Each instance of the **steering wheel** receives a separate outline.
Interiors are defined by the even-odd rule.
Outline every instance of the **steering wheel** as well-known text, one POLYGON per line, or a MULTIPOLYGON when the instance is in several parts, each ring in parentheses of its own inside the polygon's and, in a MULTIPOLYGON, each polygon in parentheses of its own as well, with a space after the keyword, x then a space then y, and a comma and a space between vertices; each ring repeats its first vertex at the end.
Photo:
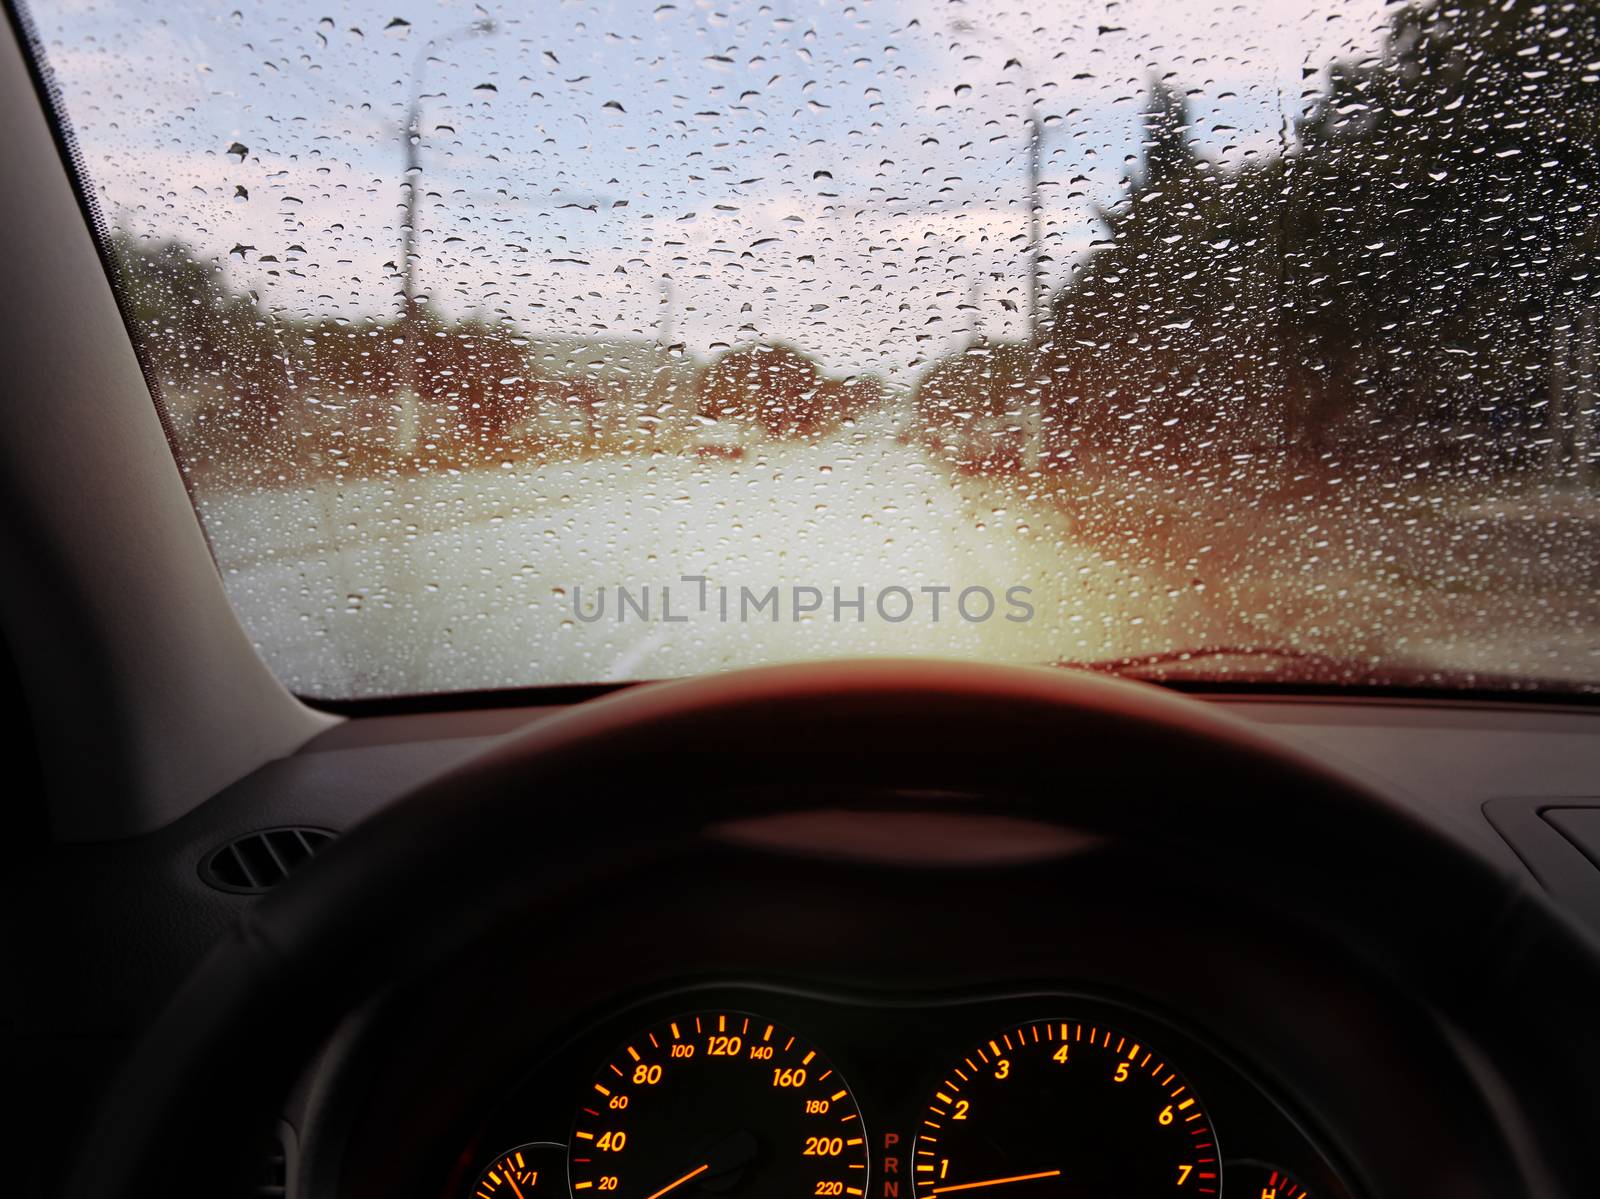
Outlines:
POLYGON ((184 1199, 248 1193, 238 1180, 265 1121, 338 1022, 392 984, 467 944, 488 920, 524 909, 576 879, 608 876, 716 821, 838 804, 841 783, 858 806, 919 809, 956 802, 1149 844, 1203 851, 1226 863, 1294 845, 1304 906, 1413 978, 1487 1053, 1539 1130, 1538 1155, 1554 1195, 1586 1193, 1600 1038, 1565 1035, 1592 1027, 1594 997, 1600 994, 1600 949, 1582 928, 1470 849, 1408 817, 1367 789, 1200 702, 1148 685, 1069 671, 933 662, 878 661, 766 668, 628 689, 549 717, 370 818, 244 914, 187 981, 121 1070, 67 1186, 67 1194, 102 1199, 184 1199), (516 856, 491 851, 505 842, 524 847, 516 856))

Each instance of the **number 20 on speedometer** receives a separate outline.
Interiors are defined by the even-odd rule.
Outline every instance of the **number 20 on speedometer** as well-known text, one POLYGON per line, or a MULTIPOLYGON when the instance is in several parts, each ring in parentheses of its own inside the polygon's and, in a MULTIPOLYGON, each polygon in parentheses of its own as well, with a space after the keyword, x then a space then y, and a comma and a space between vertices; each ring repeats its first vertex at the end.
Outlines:
POLYGON ((748 1013, 701 1012, 682 1015, 646 1029, 624 1044, 602 1065, 575 1120, 569 1147, 569 1175, 574 1199, 685 1199, 698 1195, 746 1195, 763 1199, 864 1199, 867 1183, 867 1146, 860 1113, 847 1085, 817 1049, 776 1023, 748 1013))

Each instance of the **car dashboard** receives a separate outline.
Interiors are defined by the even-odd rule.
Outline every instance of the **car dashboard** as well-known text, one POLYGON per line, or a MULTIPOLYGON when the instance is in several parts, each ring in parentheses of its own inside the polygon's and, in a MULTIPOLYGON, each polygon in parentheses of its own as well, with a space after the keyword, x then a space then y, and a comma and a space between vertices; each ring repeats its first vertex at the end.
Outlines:
MULTIPOLYGON (((555 879, 543 901, 485 913, 470 944, 411 972, 348 1018, 302 1075, 263 1159, 264 1192, 309 1199, 672 1198, 750 1192, 751 1175, 774 1180, 766 1192, 840 1199, 1038 1199, 1119 1194, 1375 1197, 1388 1194, 1537 1195, 1538 1159, 1516 1088, 1408 975, 1407 961, 1376 957, 1343 926, 1300 910, 1295 845, 1241 866, 986 810, 980 798, 919 793, 874 806, 843 790, 813 797, 806 810, 723 821, 602 873, 555 879)), ((220 847, 271 826, 348 830, 422 783, 474 761, 558 708, 371 716, 342 725, 232 787, 190 816, 140 841, 68 848, 16 881, 85 934, 69 945, 19 923, 36 1026, 61 1028, 40 1113, 75 1111, 72 1097, 99 1094, 125 1035, 143 1025, 254 896, 219 888, 203 869, 220 847)), ((1364 773, 1415 817, 1470 843, 1528 886, 1545 886, 1582 918, 1583 857, 1539 812, 1593 810, 1597 716, 1581 709, 1212 699, 1301 751, 1364 773)), ((529 804, 554 816, 577 805, 598 828, 608 819, 604 795, 528 795, 529 804)), ((549 847, 505 842, 495 852, 533 858, 549 847)))
MULTIPOLYGON (((984 1188, 1026 1199, 1073 1195, 1359 1196, 1386 1193, 1368 1180, 1401 1178, 1417 1188, 1468 1177, 1486 1193, 1511 1193, 1491 1091, 1435 1016, 1331 930, 1255 905, 1200 863, 1152 856, 1144 848, 972 812, 866 813, 846 809, 737 822, 628 873, 565 889, 546 919, 511 911, 470 950, 401 989, 355 1021, 321 1074, 332 1081, 304 1113, 309 1195, 591 1199, 587 1192, 636 1199, 749 1190, 756 1171, 761 1193, 864 1199, 941 1199, 984 1188)), ((1294 862, 1263 862, 1293 892, 1294 862)))

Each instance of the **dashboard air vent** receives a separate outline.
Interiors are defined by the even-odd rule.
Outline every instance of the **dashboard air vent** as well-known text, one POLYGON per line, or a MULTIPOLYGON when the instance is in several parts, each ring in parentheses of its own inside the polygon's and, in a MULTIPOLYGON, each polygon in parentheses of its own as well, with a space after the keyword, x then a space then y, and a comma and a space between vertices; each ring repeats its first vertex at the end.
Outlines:
POLYGON ((251 1193, 258 1199, 293 1199, 299 1189, 296 1184, 298 1168, 298 1152, 297 1139, 292 1128, 287 1124, 279 1122, 276 1134, 264 1148, 264 1152, 257 1168, 258 1172, 251 1193))
POLYGON ((254 1193, 260 1199, 284 1199, 288 1194, 288 1153, 282 1138, 273 1138, 261 1163, 254 1193))
POLYGON ((200 874, 204 881, 217 889, 237 894, 255 894, 267 891, 332 841, 336 835, 329 830, 305 827, 285 827, 254 832, 235 839, 211 852, 201 863, 200 874))

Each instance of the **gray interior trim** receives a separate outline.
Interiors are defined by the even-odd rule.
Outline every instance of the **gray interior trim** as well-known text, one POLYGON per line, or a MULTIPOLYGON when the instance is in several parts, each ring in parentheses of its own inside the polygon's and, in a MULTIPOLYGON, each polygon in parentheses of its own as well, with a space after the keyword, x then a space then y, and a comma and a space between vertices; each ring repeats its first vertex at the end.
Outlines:
POLYGON ((32 708, 48 788, 52 830, 61 839, 101 839, 137 835, 170 822, 259 765, 291 751, 335 721, 302 705, 272 676, 248 640, 224 593, 14 32, 6 22, 0 40, 0 153, 8 185, 0 189, 0 227, 6 231, 8 286, 0 290, 0 333, 7 347, 0 388, 6 414, 0 425, 0 559, 6 566, 0 616, 32 708))

